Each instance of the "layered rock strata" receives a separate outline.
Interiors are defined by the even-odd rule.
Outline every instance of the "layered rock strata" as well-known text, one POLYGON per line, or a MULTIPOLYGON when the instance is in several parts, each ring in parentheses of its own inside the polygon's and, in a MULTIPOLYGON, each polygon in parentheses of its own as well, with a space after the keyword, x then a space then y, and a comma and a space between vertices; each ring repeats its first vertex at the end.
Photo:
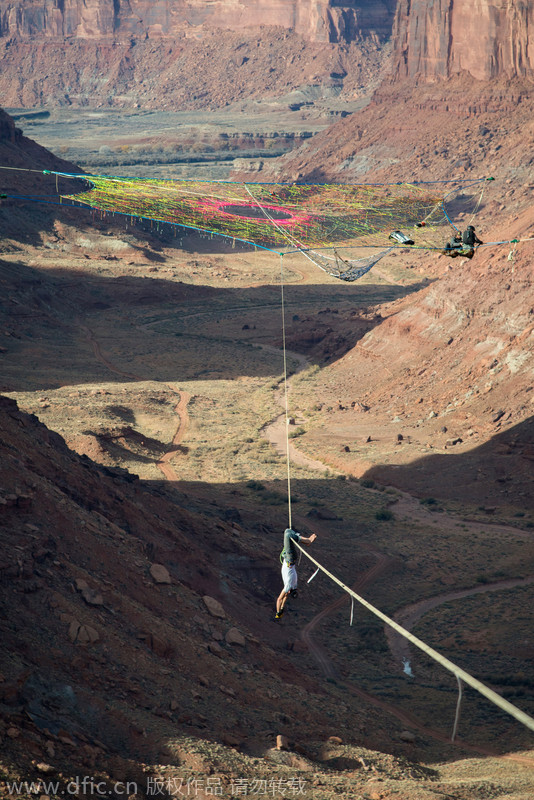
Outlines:
POLYGON ((198 35, 204 27, 226 28, 235 31, 258 26, 277 26, 291 30, 313 41, 350 41, 362 36, 384 38, 390 35, 395 5, 395 0, 297 0, 199 0, 157 0, 153 2, 142 0, 86 0, 82 3, 77 0, 0 0, 0 36, 22 38, 45 37, 109 38, 121 41, 158 37, 173 38, 198 35))

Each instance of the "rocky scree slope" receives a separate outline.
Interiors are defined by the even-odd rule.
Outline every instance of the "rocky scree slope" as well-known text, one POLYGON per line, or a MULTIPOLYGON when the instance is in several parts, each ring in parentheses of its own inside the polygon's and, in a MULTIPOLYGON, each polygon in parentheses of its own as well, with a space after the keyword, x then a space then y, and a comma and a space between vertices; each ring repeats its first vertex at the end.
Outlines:
POLYGON ((140 482, 132 474, 100 466, 70 451, 62 439, 31 416, 18 410, 15 401, 0 397, 2 436, 0 466, 0 626, 2 641, 0 696, 0 736, 3 746, 2 765, 33 775, 32 758, 62 765, 62 769, 105 767, 152 761, 177 765, 185 763, 179 737, 192 735, 233 746, 256 738, 271 747, 280 723, 278 698, 283 697, 286 734, 293 738, 304 721, 309 738, 321 737, 329 728, 329 703, 320 684, 293 666, 286 656, 274 652, 249 631, 257 625, 257 602, 237 585, 228 564, 238 558, 259 565, 268 561, 264 547, 244 536, 238 524, 225 522, 223 512, 214 507, 206 515, 180 506, 173 488, 140 482), (313 715, 302 709, 303 698, 317 695, 319 701, 313 715))
MULTIPOLYGON (((326 429, 339 432, 339 450, 350 440, 350 454, 340 453, 334 465, 424 497, 444 498, 469 506, 500 507, 510 515, 534 511, 532 464, 534 456, 534 372, 533 245, 521 244, 510 262, 507 250, 492 254, 478 254, 472 262, 457 259, 452 267, 445 256, 437 257, 432 283, 418 292, 379 309, 382 319, 355 347, 323 370, 321 385, 317 390, 317 399, 330 409, 326 429), (375 443, 356 447, 351 443, 366 436, 375 443)), ((518 236, 529 231, 534 220, 530 211, 515 228, 518 236)), ((310 440, 319 448, 322 433, 311 426, 310 440)))

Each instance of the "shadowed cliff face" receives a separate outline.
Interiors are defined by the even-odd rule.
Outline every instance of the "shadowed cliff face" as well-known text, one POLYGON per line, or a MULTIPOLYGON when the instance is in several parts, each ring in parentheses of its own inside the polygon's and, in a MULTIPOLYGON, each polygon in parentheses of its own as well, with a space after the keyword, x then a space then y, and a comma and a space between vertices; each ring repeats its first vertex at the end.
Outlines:
POLYGON ((60 3, 49 0, 23 2, 19 0, 3 0, 0 4, 0 35, 6 37, 30 37, 44 35, 48 37, 109 38, 121 40, 132 37, 136 39, 163 37, 191 36, 201 26, 225 28, 236 31, 253 26, 264 25, 291 29, 313 41, 350 41, 362 35, 371 35, 380 39, 390 35, 395 4, 394 0, 375 2, 371 0, 274 0, 242 0, 236 3, 223 0, 216 2, 188 2, 184 0, 159 0, 152 2, 137 0, 106 2, 102 0, 88 0, 83 4, 70 0, 60 3))
POLYGON ((393 29, 394 51, 394 74, 397 79, 419 77, 429 80, 451 77, 464 71, 479 80, 489 80, 499 77, 534 77, 534 52, 529 44, 534 28, 534 5, 517 0, 440 0, 430 3, 419 0, 399 0, 393 29))
POLYGON ((12 143, 19 142, 22 137, 20 129, 16 128, 11 117, 6 114, 1 108, 0 110, 0 139, 12 143))

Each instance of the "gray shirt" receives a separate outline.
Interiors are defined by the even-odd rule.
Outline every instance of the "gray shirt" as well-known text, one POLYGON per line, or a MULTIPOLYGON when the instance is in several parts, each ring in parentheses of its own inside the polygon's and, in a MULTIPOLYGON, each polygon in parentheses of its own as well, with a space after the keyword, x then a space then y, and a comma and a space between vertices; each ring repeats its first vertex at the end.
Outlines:
POLYGON ((298 551, 293 542, 300 542, 301 534, 288 527, 284 533, 284 548, 282 554, 283 559, 286 563, 291 564, 296 563, 298 556, 298 551))

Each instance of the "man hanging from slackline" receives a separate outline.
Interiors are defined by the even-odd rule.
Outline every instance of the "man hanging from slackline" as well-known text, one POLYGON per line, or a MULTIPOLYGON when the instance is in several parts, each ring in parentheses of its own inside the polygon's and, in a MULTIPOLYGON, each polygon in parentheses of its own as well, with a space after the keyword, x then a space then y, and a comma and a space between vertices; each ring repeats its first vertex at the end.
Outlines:
POLYGON ((304 544, 308 545, 314 542, 317 537, 315 533, 308 537, 305 537, 291 528, 287 528, 284 533, 284 547, 281 555, 283 588, 276 602, 276 610, 275 619, 277 620, 281 618, 285 608, 285 604, 289 596, 296 597, 297 591, 297 576, 296 565, 298 553, 297 548, 294 543, 304 544))

